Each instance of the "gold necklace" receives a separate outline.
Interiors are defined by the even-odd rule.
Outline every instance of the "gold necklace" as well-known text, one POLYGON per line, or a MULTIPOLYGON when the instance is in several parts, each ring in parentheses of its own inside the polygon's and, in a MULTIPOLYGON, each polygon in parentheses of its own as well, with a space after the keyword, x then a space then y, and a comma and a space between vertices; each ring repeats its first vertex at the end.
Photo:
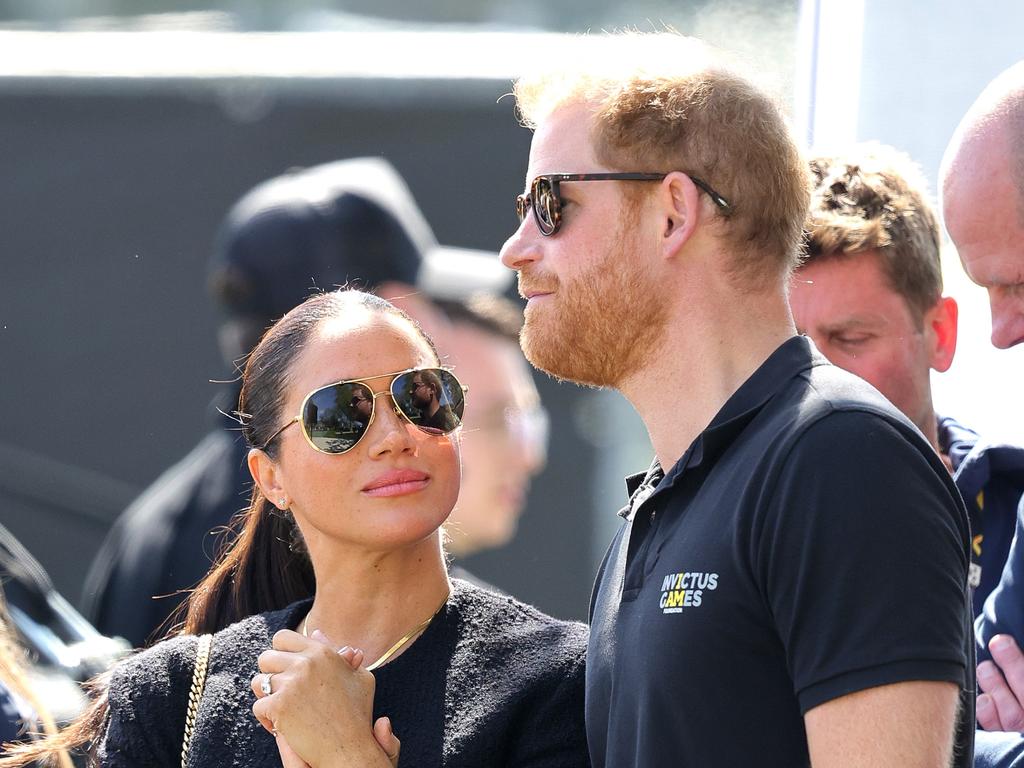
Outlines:
MULTIPOLYGON (((420 623, 388 649, 384 654, 366 667, 367 671, 372 671, 383 665, 395 654, 407 645, 414 637, 427 628, 432 621, 444 607, 448 600, 450 593, 446 593, 445 598, 434 612, 425 620, 420 623)), ((307 631, 308 613, 303 622, 301 628, 301 633, 304 637, 308 637, 307 631)))

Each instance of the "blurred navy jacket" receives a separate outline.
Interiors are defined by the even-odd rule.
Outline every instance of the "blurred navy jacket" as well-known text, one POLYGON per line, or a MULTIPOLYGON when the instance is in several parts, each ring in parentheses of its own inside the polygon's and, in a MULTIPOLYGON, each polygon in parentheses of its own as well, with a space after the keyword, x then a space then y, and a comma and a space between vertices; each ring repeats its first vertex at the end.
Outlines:
MULTIPOLYGON (((973 589, 974 616, 978 617, 986 600, 999 583, 1013 539, 1017 518, 1017 506, 1024 492, 1024 447, 985 441, 976 433, 948 417, 938 417, 938 436, 941 452, 949 456, 953 469, 953 478, 964 499, 970 518, 972 535, 971 570, 970 578, 973 589)), ((1024 628, 1024 623, 1017 623, 1018 627, 1024 628)))

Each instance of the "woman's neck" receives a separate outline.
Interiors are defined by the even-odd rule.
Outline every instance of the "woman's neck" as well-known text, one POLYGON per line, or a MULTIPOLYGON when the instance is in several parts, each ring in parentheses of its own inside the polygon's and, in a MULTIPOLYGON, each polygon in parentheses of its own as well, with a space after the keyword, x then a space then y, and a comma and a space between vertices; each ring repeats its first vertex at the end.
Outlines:
POLYGON ((412 546, 387 553, 337 552, 314 558, 317 582, 316 596, 304 624, 308 635, 319 629, 337 646, 348 646, 363 649, 367 665, 379 658, 401 638, 434 614, 449 593, 450 585, 438 537, 434 535, 412 546))

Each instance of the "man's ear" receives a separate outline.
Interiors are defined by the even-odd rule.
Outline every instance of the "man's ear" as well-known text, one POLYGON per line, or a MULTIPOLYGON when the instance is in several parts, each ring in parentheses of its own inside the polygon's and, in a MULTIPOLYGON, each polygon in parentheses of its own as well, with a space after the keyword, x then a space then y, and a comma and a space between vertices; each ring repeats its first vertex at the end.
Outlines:
POLYGON ((954 358, 956 348, 958 328, 958 305, 953 297, 941 297, 935 305, 924 314, 924 330, 928 338, 929 345, 930 365, 935 371, 944 372, 949 369, 954 358))
POLYGON ((671 259, 692 237, 700 220, 700 201, 698 188, 686 174, 676 171, 667 175, 660 185, 659 194, 659 215, 662 222, 662 243, 664 256, 671 259))
POLYGON ((279 464, 261 449, 252 448, 247 455, 247 464, 254 481, 259 488, 263 496, 276 506, 283 509, 290 505, 289 497, 284 482, 284 475, 279 464))

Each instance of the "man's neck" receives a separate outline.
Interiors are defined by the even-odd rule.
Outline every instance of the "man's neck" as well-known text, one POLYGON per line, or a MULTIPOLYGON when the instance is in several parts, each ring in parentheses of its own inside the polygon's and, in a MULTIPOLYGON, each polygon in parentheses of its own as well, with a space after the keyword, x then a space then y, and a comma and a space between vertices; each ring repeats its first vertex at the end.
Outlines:
POLYGON ((781 344, 796 334, 787 302, 781 293, 776 295, 737 296, 734 302, 705 302, 703 306, 677 307, 656 352, 652 352, 649 363, 620 384, 619 389, 632 404, 644 422, 659 462, 666 471, 675 464, 728 400, 781 344))
POLYGON ((925 409, 925 416, 916 424, 930 444, 939 456, 951 474, 953 473, 953 469, 952 462, 948 454, 944 451, 939 439, 938 424, 938 419, 931 404, 930 397, 925 409))

